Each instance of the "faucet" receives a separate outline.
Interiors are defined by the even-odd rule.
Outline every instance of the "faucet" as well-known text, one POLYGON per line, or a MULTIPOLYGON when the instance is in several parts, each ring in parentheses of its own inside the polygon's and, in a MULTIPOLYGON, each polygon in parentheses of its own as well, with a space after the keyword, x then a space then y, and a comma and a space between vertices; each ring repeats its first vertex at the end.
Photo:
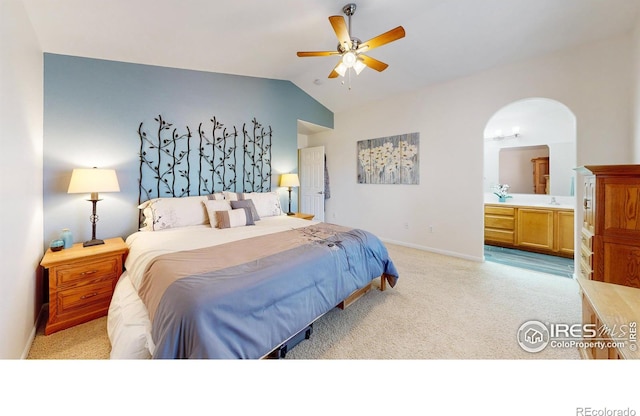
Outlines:
POLYGON ((551 197, 551 200, 549 204, 552 205, 559 205, 561 204, 557 202, 555 198, 556 197, 551 197))

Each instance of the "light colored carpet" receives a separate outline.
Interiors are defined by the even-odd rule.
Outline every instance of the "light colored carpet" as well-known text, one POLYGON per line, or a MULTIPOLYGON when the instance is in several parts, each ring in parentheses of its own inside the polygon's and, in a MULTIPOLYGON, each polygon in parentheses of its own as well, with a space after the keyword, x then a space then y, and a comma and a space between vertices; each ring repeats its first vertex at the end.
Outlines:
MULTIPOLYGON (((520 348, 516 338, 517 330, 523 322, 530 320, 553 323, 581 323, 581 307, 578 285, 575 280, 489 262, 474 262, 394 245, 387 245, 391 256, 399 271, 400 278, 396 287, 383 292, 375 289, 345 310, 334 309, 316 321, 311 339, 302 342, 287 354, 286 358, 298 359, 579 359, 578 350, 567 348, 547 348, 538 354, 527 353, 520 348)), ((106 331, 106 317, 44 337, 40 328, 29 354, 28 359, 104 359, 109 357, 110 346, 106 331)))

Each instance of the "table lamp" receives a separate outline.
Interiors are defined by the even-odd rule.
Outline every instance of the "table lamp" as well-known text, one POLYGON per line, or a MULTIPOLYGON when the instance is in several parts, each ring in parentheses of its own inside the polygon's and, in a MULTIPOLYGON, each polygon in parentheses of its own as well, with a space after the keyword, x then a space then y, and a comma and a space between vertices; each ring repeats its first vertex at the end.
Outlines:
POLYGON ((289 209, 286 215, 294 215, 295 213, 291 211, 291 197, 292 187, 299 187, 300 185, 299 179, 297 174, 288 173, 290 174, 282 174, 280 180, 280 186, 284 187, 288 187, 289 199, 289 209))
POLYGON ((88 201, 92 202, 93 207, 90 219, 92 226, 92 236, 91 240, 84 242, 83 247, 93 246, 97 245, 104 244, 104 241, 96 238, 96 223, 98 219, 96 212, 96 207, 99 200, 98 193, 103 192, 119 192, 120 190, 115 170, 111 169, 99 169, 94 167, 85 169, 83 168, 73 170, 67 193, 90 193, 90 198, 88 201))

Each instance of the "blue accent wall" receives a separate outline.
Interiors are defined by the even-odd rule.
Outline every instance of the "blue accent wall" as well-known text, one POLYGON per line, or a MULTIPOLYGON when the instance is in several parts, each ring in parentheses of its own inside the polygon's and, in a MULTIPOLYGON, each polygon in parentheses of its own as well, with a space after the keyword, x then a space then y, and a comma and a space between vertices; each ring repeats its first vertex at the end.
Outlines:
MULTIPOLYGON (((288 207, 288 193, 276 185, 280 173, 297 172, 297 119, 333 128, 333 113, 289 81, 275 80, 144 65, 52 54, 44 55, 44 167, 43 184, 45 245, 58 236, 62 228, 70 228, 77 243, 91 238, 91 204, 85 201, 90 195, 66 194, 72 169, 82 167, 116 168, 121 192, 100 194, 98 206, 97 238, 125 237, 137 229, 139 150, 138 127, 142 121, 147 128, 155 128, 154 118, 159 115, 183 131, 187 125, 196 138, 199 123, 209 127, 212 116, 227 126, 251 125, 253 118, 272 129, 272 189, 280 192, 283 209, 288 207)), ((293 194, 294 211, 297 196, 293 194)))

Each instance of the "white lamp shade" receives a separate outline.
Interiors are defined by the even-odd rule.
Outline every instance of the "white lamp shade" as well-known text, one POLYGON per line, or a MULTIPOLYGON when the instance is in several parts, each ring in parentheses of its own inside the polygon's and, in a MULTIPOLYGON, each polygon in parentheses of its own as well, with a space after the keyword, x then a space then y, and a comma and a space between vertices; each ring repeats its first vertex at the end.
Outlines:
POLYGON ((340 76, 344 77, 348 68, 347 67, 343 62, 340 62, 338 66, 335 69, 335 70, 340 76))
POLYGON ((367 65, 360 59, 358 59, 354 64, 353 68, 358 76, 366 66, 367 65))
POLYGON ((88 168, 86 169, 81 168, 73 170, 67 193, 89 193, 112 192, 119 192, 120 190, 115 170, 109 169, 88 168))
POLYGON ((300 184, 299 179, 297 174, 282 174, 280 180, 280 186, 283 187, 296 187, 300 186, 300 184))

